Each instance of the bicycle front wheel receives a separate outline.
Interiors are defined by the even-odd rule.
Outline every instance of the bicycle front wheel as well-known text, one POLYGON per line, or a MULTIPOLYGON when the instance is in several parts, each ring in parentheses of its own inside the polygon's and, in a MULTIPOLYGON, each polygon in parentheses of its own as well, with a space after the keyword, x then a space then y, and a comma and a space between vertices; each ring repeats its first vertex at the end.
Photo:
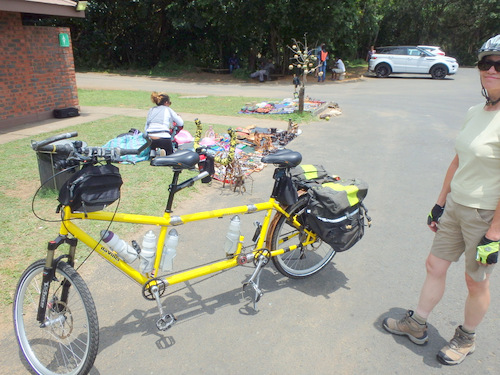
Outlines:
MULTIPOLYGON (((308 235, 301 232, 283 214, 279 219, 275 227, 271 236, 271 250, 275 250, 289 247, 295 245, 300 246, 296 250, 279 255, 272 258, 274 264, 278 271, 287 277, 299 279, 307 277, 316 273, 326 266, 336 253, 331 246, 324 242, 317 236, 314 243, 307 245, 301 245, 308 235)), ((301 225, 305 225, 307 198, 303 197, 296 203, 288 208, 287 211, 291 216, 291 220, 296 215, 297 220, 301 225)))
POLYGON ((55 272, 55 276, 50 285, 44 324, 37 321, 37 313, 43 278, 44 260, 40 260, 28 267, 22 275, 15 292, 13 310, 14 329, 22 352, 29 365, 36 373, 45 375, 62 374, 87 374, 92 367, 98 350, 99 332, 97 314, 93 300, 87 286, 79 274, 70 265, 60 261, 55 272))

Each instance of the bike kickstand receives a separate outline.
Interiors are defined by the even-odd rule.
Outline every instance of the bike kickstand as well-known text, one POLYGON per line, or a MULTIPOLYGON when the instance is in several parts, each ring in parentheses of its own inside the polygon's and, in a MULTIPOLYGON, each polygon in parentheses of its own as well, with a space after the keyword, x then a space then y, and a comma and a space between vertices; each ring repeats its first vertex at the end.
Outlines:
POLYGON ((259 287, 260 276, 263 268, 268 262, 270 260, 266 256, 261 254, 258 259, 258 262, 256 268, 248 281, 243 284, 243 289, 244 291, 247 285, 251 285, 255 292, 254 299, 254 310, 258 311, 257 310, 257 304, 264 293, 259 287))
POLYGON ((158 288, 156 285, 152 285, 150 290, 154 297, 157 303, 158 308, 160 313, 160 317, 156 323, 158 330, 164 331, 170 328, 174 325, 177 320, 173 314, 168 313, 164 313, 164 311, 160 300, 160 296, 158 288))

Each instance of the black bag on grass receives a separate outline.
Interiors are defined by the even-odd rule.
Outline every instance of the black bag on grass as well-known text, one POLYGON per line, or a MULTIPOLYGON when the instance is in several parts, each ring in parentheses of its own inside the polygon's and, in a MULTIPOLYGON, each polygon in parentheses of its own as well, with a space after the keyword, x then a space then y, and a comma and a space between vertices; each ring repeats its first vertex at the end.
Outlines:
POLYGON ((118 168, 111 164, 96 166, 85 166, 79 171, 74 174, 63 186, 60 190, 58 199, 61 205, 67 205, 71 207, 73 211, 92 212, 101 210, 106 206, 111 204, 120 198, 120 189, 123 182, 118 168))

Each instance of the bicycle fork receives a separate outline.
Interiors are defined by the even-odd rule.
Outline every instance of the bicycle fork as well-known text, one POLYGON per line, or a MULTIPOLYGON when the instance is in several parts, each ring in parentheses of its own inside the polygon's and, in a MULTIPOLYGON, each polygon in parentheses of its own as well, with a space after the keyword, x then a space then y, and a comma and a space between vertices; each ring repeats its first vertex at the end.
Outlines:
POLYGON ((37 315, 37 320, 42 328, 52 325, 54 323, 46 318, 46 311, 49 304, 59 304, 66 305, 69 293, 70 283, 64 282, 61 283, 62 289, 60 301, 49 301, 50 284, 55 280, 55 271, 59 262, 64 258, 68 258, 68 265, 74 266, 74 257, 78 240, 75 238, 70 239, 60 234, 56 239, 48 243, 48 247, 45 266, 43 272, 43 276, 39 301, 37 315), (54 258, 55 251, 62 243, 66 243, 70 245, 69 254, 62 255, 55 259, 54 258))

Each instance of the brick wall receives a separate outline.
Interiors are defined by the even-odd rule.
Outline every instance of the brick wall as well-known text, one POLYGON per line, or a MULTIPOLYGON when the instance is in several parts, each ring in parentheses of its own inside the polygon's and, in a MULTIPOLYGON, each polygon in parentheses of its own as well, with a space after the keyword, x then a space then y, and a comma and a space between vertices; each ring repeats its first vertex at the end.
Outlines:
POLYGON ((64 27, 53 27, 23 26, 20 13, 0 12, 0 128, 52 118, 52 111, 56 108, 62 108, 78 106, 78 99, 70 30, 64 27), (66 33, 70 40, 70 47, 61 47, 59 43, 59 33, 66 33))

